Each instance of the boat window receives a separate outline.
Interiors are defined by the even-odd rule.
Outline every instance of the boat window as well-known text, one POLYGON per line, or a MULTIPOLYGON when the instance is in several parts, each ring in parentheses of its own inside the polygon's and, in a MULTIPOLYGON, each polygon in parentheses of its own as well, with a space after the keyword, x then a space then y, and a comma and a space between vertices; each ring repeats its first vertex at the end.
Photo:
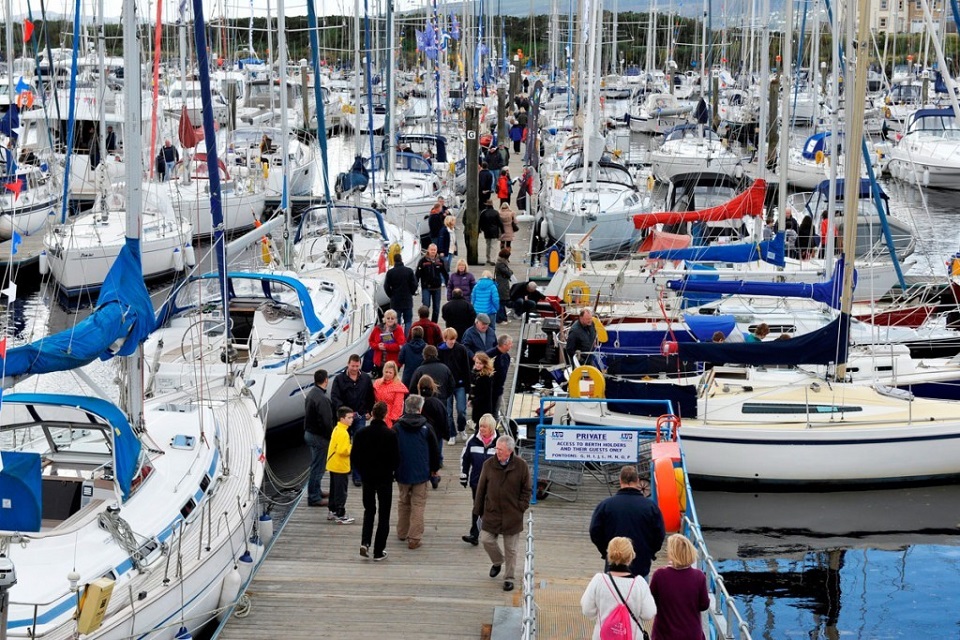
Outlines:
POLYGON ((834 413, 861 412, 863 407, 847 405, 809 404, 795 403, 749 403, 742 404, 742 414, 827 414, 834 413))

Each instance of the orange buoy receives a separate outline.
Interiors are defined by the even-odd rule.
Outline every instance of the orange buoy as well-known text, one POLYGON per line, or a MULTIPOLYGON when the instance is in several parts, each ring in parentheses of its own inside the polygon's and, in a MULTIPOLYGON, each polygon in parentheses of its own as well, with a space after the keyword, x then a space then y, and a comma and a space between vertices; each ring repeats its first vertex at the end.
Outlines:
POLYGON ((654 471, 656 486, 656 492, 657 504, 663 517, 666 533, 675 533, 681 531, 681 519, 680 500, 677 488, 677 476, 675 475, 673 462, 668 458, 661 458, 654 461, 654 471))

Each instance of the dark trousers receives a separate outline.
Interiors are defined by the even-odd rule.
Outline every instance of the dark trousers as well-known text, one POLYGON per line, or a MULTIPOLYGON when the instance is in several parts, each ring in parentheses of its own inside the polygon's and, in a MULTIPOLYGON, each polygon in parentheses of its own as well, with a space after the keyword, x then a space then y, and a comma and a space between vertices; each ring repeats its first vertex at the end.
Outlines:
POLYGON ((441 288, 433 289, 422 288, 422 301, 423 305, 431 308, 431 319, 435 324, 439 318, 441 302, 441 288))
MULTIPOLYGON (((474 538, 478 538, 479 536, 478 516, 473 515, 471 508, 471 519, 470 536, 474 538)), ((477 487, 473 485, 470 486, 474 502, 475 502, 477 487)))
POLYGON ((412 308, 396 308, 394 309, 397 313, 400 322, 408 332, 412 322, 412 318, 413 312, 412 308))
POLYGON ((343 517, 346 513, 345 509, 350 473, 340 473, 330 472, 330 482, 331 488, 329 500, 329 510, 339 517, 343 517))
POLYGON ((374 518, 377 517, 377 523, 376 536, 374 542, 374 557, 379 557, 383 555, 389 533, 393 485, 393 481, 376 483, 364 481, 362 487, 362 498, 364 510, 361 545, 370 546, 373 533, 374 518), (379 515, 376 513, 379 503, 379 515))
POLYGON ((514 140, 513 143, 513 149, 514 153, 519 153, 521 149, 521 140, 514 140))

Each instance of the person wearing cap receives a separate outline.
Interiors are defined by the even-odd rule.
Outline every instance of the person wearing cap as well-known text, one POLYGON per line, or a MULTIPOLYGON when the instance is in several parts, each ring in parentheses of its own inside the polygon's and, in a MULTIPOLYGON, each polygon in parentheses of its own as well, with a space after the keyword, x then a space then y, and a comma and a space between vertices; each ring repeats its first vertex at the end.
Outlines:
POLYGON ((517 316, 521 318, 526 313, 536 311, 538 303, 547 297, 539 291, 538 283, 532 281, 527 281, 512 285, 510 291, 510 302, 517 316))
POLYGON ((485 353, 496 347, 497 338, 494 327, 491 327, 490 316, 485 313, 481 313, 477 315, 473 328, 472 326, 465 332, 462 343, 467 349, 471 358, 477 353, 485 353))

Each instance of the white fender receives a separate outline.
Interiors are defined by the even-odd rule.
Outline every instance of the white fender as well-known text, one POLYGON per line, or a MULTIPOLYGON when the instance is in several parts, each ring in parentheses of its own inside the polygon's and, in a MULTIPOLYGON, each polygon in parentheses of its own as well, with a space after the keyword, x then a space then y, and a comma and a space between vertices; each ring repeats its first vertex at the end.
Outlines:
POLYGON ((42 275, 48 275, 50 268, 49 270, 48 256, 46 250, 42 250, 39 255, 39 273, 42 275))
POLYGON ((221 588, 218 604, 219 611, 217 615, 218 619, 222 620, 226 613, 226 609, 235 602, 239 594, 241 586, 243 582, 240 571, 235 565, 224 577, 221 588))
POLYGON ((184 261, 183 254, 179 247, 175 247, 173 251, 173 262, 174 270, 181 273, 184 269, 184 261))
POLYGON ((246 583, 252 574, 252 571, 255 564, 253 557, 250 551, 244 551, 244 552, 237 561, 237 565, 241 578, 241 583, 246 583))
POLYGON ((195 266, 197 262, 196 261, 195 249, 191 242, 188 242, 184 249, 184 257, 186 266, 191 268, 195 266))
POLYGON ((259 517, 258 524, 260 537, 264 545, 269 544, 272 538, 274 531, 274 524, 272 518, 268 513, 264 513, 259 517))

